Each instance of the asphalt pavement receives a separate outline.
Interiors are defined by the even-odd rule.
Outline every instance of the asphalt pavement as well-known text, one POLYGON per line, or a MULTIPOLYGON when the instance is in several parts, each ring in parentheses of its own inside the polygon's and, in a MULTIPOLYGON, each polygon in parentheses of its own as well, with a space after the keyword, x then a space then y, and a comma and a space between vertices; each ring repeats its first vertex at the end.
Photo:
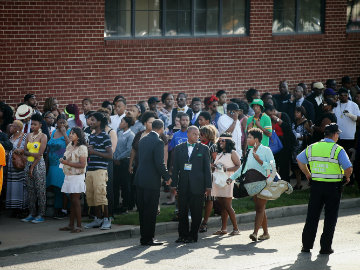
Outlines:
POLYGON ((269 220, 269 231, 271 238, 265 241, 252 242, 248 236, 252 232, 253 222, 240 225, 241 234, 236 236, 215 236, 211 234, 216 229, 210 229, 207 233, 201 234, 199 242, 190 244, 175 244, 176 232, 158 234, 157 239, 166 243, 162 246, 150 247, 139 246, 138 237, 120 240, 60 247, 1 257, 0 262, 1 269, 41 270, 46 269, 75 269, 79 270, 86 269, 119 269, 126 270, 141 269, 145 270, 150 269, 162 270, 167 269, 209 269, 286 270, 360 270, 360 225, 359 206, 351 208, 341 209, 334 237, 333 247, 336 253, 329 255, 319 255, 320 244, 318 244, 324 222, 320 221, 318 232, 314 247, 311 253, 301 253, 301 235, 304 224, 305 215, 301 215, 281 217, 269 220))

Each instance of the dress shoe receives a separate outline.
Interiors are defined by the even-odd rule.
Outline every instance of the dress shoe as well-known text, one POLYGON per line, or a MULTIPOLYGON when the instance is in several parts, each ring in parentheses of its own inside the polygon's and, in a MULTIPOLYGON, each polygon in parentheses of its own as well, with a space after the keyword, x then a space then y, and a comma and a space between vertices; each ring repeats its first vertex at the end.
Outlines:
POLYGON ((183 242, 186 243, 196 243, 197 241, 197 239, 192 238, 188 238, 183 242))
POLYGON ((142 246, 157 246, 164 245, 162 244, 164 243, 160 242, 148 241, 150 242, 141 243, 142 246))
POLYGON ((180 237, 174 242, 179 243, 185 243, 186 240, 184 238, 180 237))
POLYGON ((319 253, 321 254, 328 255, 334 253, 334 250, 330 248, 331 249, 321 249, 319 253))
POLYGON ((308 253, 310 252, 310 249, 308 248, 302 247, 301 252, 308 253))

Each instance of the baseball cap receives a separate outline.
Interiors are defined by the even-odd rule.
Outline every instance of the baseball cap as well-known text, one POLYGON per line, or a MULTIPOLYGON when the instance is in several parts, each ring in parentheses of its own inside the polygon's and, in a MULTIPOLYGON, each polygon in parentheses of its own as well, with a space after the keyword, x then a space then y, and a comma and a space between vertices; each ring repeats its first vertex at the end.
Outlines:
POLYGON ((336 123, 332 123, 325 126, 325 133, 336 133, 336 132, 340 133, 343 131, 341 131, 336 123))
POLYGON ((324 89, 325 88, 323 84, 321 82, 317 82, 313 84, 313 88, 320 89, 324 89))
POLYGON ((160 100, 156 97, 150 97, 148 100, 148 104, 151 103, 160 102, 160 100))
POLYGON ((334 96, 338 94, 331 88, 327 88, 324 92, 324 96, 328 96, 329 95, 334 96))
POLYGON ((253 99, 253 100, 250 104, 251 108, 253 105, 259 105, 263 108, 264 108, 264 104, 262 100, 260 99, 253 99))

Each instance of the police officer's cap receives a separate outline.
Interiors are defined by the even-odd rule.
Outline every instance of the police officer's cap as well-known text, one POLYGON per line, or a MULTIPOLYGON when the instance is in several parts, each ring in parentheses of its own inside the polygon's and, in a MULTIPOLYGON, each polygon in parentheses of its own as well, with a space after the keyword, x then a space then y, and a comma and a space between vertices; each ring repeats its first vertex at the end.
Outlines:
POLYGON ((339 133, 343 132, 341 131, 336 123, 332 123, 330 124, 325 126, 325 134, 329 134, 339 133))

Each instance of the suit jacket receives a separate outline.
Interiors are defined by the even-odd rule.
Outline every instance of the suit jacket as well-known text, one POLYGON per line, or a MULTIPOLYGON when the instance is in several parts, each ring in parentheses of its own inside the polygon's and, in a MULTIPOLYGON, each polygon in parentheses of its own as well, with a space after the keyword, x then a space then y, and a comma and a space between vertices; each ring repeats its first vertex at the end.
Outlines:
MULTIPOLYGON (((177 108, 174 108, 172 111, 172 123, 170 124, 174 125, 175 123, 175 119, 178 112, 177 108)), ((185 113, 189 115, 189 119, 191 120, 193 115, 193 112, 191 108, 188 108, 188 109, 185 113)))
MULTIPOLYGON (((305 115, 307 119, 312 121, 314 124, 315 118, 314 105, 309 101, 305 99, 304 98, 302 105, 305 109, 306 111, 306 115, 305 115)), ((291 102, 289 101, 286 108, 284 107, 285 110, 283 111, 287 113, 291 120, 291 122, 294 122, 295 120, 294 114, 296 106, 296 101, 291 102)))
POLYGON ((323 112, 322 108, 323 106, 322 104, 318 105, 315 99, 316 97, 315 93, 311 93, 310 95, 305 98, 305 99, 311 103, 312 103, 314 110, 314 115, 315 121, 313 121, 314 123, 317 122, 320 116, 323 112))
POLYGON ((160 190, 161 184, 161 176, 165 181, 169 180, 170 176, 164 162, 164 143, 158 136, 155 132, 151 132, 139 141, 138 150, 138 166, 135 177, 134 184, 139 187, 147 189, 160 190))
POLYGON ((182 143, 175 147, 174 153, 174 157, 172 175, 172 186, 178 188, 179 194, 182 194, 190 192, 195 195, 204 194, 206 189, 212 187, 211 176, 210 159, 210 155, 209 148, 205 145, 198 143, 195 146, 189 159, 188 150, 187 143, 182 143), (184 168, 185 163, 189 163, 193 165, 192 166, 191 171, 185 171, 184 168))

